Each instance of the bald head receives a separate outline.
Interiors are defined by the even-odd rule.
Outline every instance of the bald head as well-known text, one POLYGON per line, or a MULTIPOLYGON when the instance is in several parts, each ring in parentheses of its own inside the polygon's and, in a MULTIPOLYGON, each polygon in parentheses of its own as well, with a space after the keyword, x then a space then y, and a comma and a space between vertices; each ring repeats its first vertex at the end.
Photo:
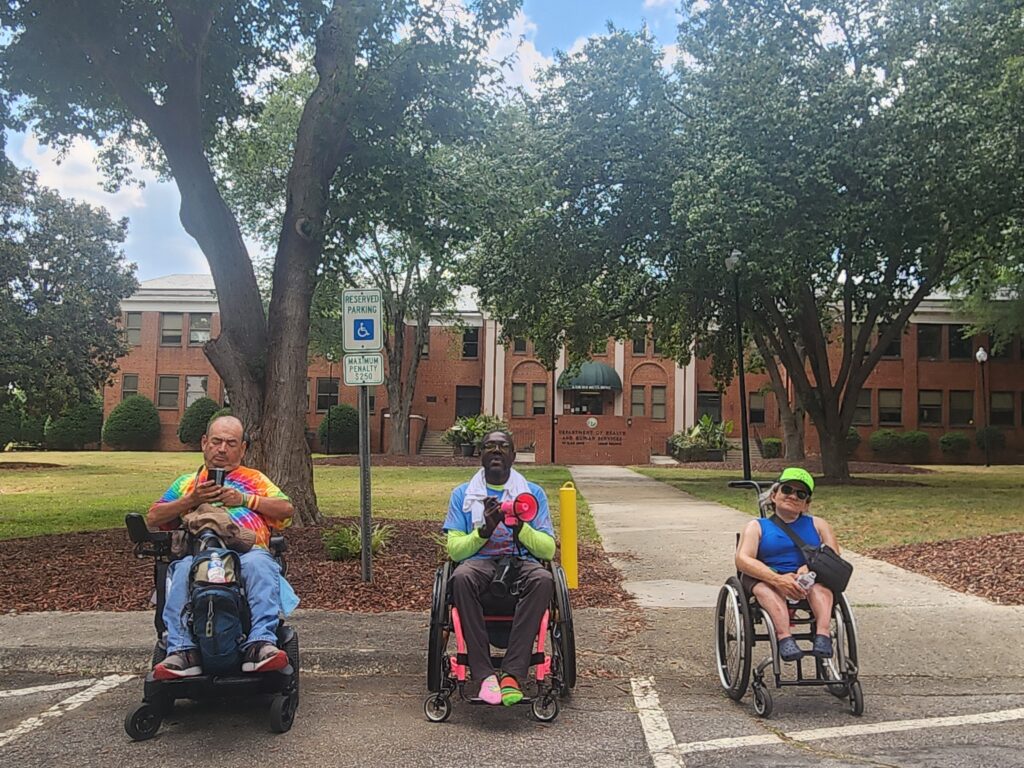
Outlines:
POLYGON ((205 464, 209 468, 221 468, 230 471, 239 466, 247 448, 243 426, 239 418, 229 415, 225 415, 214 419, 208 424, 206 432, 201 441, 205 464))

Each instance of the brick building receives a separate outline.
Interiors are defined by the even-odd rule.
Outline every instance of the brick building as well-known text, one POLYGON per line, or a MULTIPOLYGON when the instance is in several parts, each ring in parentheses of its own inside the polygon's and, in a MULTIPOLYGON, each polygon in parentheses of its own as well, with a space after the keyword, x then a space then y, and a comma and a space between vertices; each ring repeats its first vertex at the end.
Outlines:
MULTIPOLYGON (((651 454, 663 453, 670 434, 693 425, 702 413, 733 421, 739 434, 739 400, 735 383, 720 393, 713 380, 708 361, 696 360, 683 367, 657 353, 656 341, 642 335, 623 341, 609 340, 575 376, 566 376, 564 356, 553 373, 545 370, 534 357, 531 342, 517 338, 508 346, 499 343, 500 328, 477 308, 468 292, 457 298, 458 327, 438 319, 431 322, 412 407, 411 440, 413 450, 450 426, 459 415, 499 414, 511 424, 519 446, 534 448, 538 462, 550 462, 553 443, 557 463, 647 463, 651 454)), ((864 438, 856 457, 872 459, 866 438, 878 428, 925 431, 931 437, 932 461, 943 461, 937 440, 948 431, 962 431, 972 438, 971 461, 983 459, 973 442, 974 429, 987 421, 1007 431, 1007 450, 998 461, 1016 460, 1024 450, 1024 364, 1019 340, 986 363, 985 391, 974 352, 988 343, 986 338, 962 339, 959 319, 948 299, 927 299, 868 379, 854 423, 864 438)), ((183 450, 175 431, 185 408, 202 395, 226 404, 227 390, 201 350, 204 342, 219 332, 218 307, 211 276, 174 275, 143 282, 139 292, 123 302, 123 323, 132 348, 104 394, 105 415, 128 394, 143 394, 157 405, 162 425, 161 450, 183 450)), ((306 421, 311 440, 328 407, 340 402, 356 405, 356 391, 341 384, 341 363, 314 358, 308 368, 306 421)), ((751 438, 781 437, 778 408, 765 375, 747 375, 751 438)), ((371 450, 387 450, 387 390, 380 386, 371 392, 371 450)), ((805 441, 810 454, 817 451, 817 433, 808 421, 805 441)))

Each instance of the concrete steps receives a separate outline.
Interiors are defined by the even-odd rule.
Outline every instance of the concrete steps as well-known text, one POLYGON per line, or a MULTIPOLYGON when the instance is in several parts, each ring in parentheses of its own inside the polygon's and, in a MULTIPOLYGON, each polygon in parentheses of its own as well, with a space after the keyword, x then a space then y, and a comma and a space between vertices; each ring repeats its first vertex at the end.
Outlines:
MULTIPOLYGON (((729 438, 727 441, 730 445, 729 458, 742 457, 742 439, 729 438)), ((754 438, 750 438, 748 441, 750 455, 752 460, 759 460, 763 459, 759 446, 754 438)))
POLYGON ((453 455, 453 446, 443 443, 441 439, 443 431, 428 431, 425 436, 420 450, 418 455, 429 456, 438 456, 449 457, 453 455))

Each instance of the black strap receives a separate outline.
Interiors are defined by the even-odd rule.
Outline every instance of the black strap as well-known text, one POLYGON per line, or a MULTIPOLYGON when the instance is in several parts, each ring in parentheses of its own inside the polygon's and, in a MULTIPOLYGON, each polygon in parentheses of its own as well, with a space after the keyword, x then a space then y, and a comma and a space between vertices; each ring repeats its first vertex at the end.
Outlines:
POLYGON ((815 548, 808 545, 791 529, 789 525, 782 520, 777 514, 773 514, 769 519, 782 529, 797 546, 807 562, 809 553, 816 552, 815 548))

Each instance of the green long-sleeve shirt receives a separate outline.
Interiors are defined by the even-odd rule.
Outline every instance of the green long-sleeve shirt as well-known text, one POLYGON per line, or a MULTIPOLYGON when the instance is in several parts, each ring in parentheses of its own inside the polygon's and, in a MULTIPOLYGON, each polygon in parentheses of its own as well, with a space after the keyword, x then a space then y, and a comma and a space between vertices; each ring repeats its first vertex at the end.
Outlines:
MULTIPOLYGON (((452 560, 458 562, 473 556, 483 547, 487 540, 479 535, 479 530, 475 529, 469 533, 455 530, 448 530, 446 543, 449 556, 452 560)), ((525 523, 521 526, 518 536, 519 542, 535 557, 541 560, 551 560, 555 554, 556 546, 555 539, 546 533, 533 529, 529 524, 525 523)))

